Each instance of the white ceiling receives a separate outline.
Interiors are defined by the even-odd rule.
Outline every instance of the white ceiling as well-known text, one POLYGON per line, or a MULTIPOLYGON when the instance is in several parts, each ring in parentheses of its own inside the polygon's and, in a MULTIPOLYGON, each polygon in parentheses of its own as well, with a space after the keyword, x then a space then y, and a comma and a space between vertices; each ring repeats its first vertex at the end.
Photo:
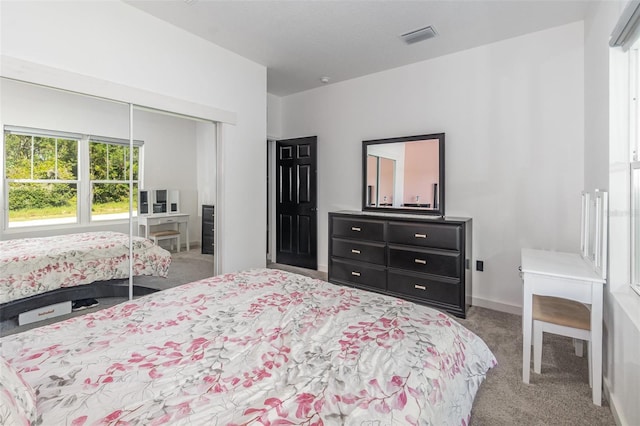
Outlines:
POLYGON ((590 0, 503 0, 341 1, 224 1, 202 0, 125 0, 126 3, 267 67, 267 92, 280 97, 321 86, 320 77, 330 76, 329 84, 393 68, 512 37, 561 25, 583 19, 590 0), (429 25, 433 26, 438 34, 436 38, 407 46, 398 36, 429 25))

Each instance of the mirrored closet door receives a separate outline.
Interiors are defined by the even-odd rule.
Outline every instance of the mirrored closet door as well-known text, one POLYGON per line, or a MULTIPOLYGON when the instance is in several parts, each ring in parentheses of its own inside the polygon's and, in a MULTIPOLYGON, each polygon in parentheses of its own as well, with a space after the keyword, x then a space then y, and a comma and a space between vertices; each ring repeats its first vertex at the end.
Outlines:
MULTIPOLYGON (((127 292, 113 291, 112 296, 132 295, 134 287, 163 289, 215 274, 216 255, 200 255, 203 205, 216 205, 216 126, 215 122, 105 99, 0 77, 0 120, 3 130, 3 184, 0 190, 2 200, 0 240, 13 240, 40 237, 58 237, 87 233, 93 238, 104 232, 122 233, 130 253, 120 260, 121 282, 128 285, 127 292), (141 243, 167 249, 172 261, 166 279, 152 267, 142 271, 133 271, 139 258, 132 251, 141 243), (165 216, 158 222, 147 218, 165 216), (175 238, 165 238, 175 229, 175 238), (128 262, 133 254, 134 263, 128 262)), ((78 298, 85 294, 78 290, 78 298)))

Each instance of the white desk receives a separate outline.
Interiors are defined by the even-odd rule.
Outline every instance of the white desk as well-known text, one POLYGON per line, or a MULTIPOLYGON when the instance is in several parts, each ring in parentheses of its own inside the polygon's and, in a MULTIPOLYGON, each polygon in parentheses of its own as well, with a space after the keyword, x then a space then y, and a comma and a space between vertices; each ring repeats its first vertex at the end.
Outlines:
POLYGON ((558 297, 574 300, 591 305, 592 369, 593 403, 601 406, 602 370, 602 347, 603 285, 605 280, 594 271, 591 265, 578 254, 528 249, 522 249, 522 267, 524 282, 523 319, 523 382, 529 384, 532 336, 532 306, 533 294, 558 297))
POLYGON ((186 246, 187 252, 190 248, 188 226, 189 214, 176 213, 172 214, 161 213, 163 214, 139 215, 138 218, 138 228, 139 226, 138 234, 143 235, 148 239, 149 232, 149 228, 153 226, 167 224, 176 224, 177 230, 184 233, 186 242, 186 246), (141 227, 144 227, 144 233, 139 232, 141 227))

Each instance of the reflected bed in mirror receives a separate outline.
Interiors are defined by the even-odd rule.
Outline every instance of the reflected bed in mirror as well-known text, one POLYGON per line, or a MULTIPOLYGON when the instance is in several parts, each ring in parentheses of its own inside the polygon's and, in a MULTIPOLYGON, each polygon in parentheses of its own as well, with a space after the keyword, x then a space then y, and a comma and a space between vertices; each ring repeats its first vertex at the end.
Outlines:
POLYGON ((384 211, 403 212, 444 216, 444 133, 363 141, 363 187, 362 206, 365 211, 384 211))

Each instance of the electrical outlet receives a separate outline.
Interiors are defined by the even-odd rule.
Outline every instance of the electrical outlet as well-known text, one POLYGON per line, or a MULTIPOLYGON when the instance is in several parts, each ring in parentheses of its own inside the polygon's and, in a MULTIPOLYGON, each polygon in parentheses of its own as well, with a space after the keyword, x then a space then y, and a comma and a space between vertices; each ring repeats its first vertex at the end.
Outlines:
POLYGON ((479 271, 483 271, 484 269, 484 263, 483 261, 477 260, 476 263, 476 270, 479 271))

